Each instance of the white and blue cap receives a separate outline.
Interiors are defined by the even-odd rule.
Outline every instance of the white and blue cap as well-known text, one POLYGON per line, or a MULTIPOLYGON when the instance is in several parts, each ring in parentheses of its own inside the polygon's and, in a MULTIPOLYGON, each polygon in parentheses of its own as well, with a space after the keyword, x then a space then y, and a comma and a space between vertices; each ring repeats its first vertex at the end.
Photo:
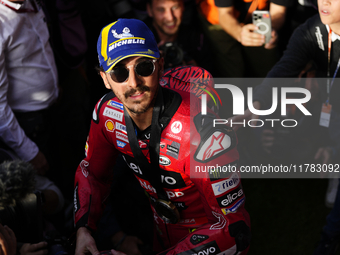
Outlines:
POLYGON ((118 62, 126 58, 136 56, 143 56, 151 58, 158 59, 160 55, 154 35, 144 22, 136 19, 118 19, 118 20, 104 27, 101 31, 97 44, 97 50, 100 64, 106 72, 110 71, 118 62))

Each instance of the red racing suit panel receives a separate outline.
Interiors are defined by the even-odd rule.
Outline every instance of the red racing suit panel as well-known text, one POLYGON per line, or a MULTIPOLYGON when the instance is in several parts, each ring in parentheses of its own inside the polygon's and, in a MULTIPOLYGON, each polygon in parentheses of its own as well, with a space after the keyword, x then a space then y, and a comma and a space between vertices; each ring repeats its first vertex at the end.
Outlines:
MULTIPOLYGON (((154 249, 159 252, 169 249, 161 254, 234 254, 238 251, 246 250, 247 245, 240 238, 245 231, 249 230, 249 217, 244 208, 244 202, 245 198, 241 184, 239 173, 235 172, 226 173, 223 177, 219 172, 206 171, 212 167, 219 168, 230 166, 238 170, 238 153, 236 149, 237 140, 234 132, 226 127, 222 128, 212 128, 211 118, 200 117, 200 103, 198 97, 191 98, 189 93, 163 88, 163 94, 174 94, 182 100, 164 125, 161 133, 159 163, 162 186, 171 202, 176 206, 180 214, 180 221, 176 224, 167 224, 156 214, 153 204, 158 198, 155 190, 145 176, 131 150, 126 129, 123 105, 116 97, 106 97, 97 104, 91 126, 87 147, 87 155, 78 168, 76 173, 75 184, 75 223, 78 227, 86 225, 95 231, 96 220, 100 217, 104 202, 109 190, 110 183, 112 179, 112 169, 118 153, 122 153, 125 161, 149 195, 156 225, 157 235, 161 238, 161 243, 156 243, 154 249)), ((137 137, 142 152, 149 159, 148 145, 151 132, 147 130, 137 137)))

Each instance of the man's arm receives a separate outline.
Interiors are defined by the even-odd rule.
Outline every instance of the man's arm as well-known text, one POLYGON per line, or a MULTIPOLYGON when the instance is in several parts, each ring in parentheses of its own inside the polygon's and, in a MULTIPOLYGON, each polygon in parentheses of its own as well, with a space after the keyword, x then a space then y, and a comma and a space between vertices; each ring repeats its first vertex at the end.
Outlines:
POLYGON ((287 7, 273 3, 274 2, 271 2, 269 11, 271 16, 271 21, 272 29, 276 31, 279 31, 282 27, 284 25, 286 14, 287 7))
POLYGON ((92 236, 92 231, 96 231, 98 221, 102 215, 105 205, 104 203, 109 194, 110 188, 113 178, 113 169, 119 152, 118 152, 113 143, 114 143, 110 134, 105 128, 106 117, 98 109, 100 102, 95 107, 93 116, 97 116, 92 120, 87 143, 86 155, 85 159, 81 161, 77 169, 75 176, 74 205, 74 220, 77 231, 77 240, 76 255, 82 255, 88 253, 97 254, 98 252, 95 242, 92 236))
POLYGON ((272 2, 271 1, 269 11, 271 16, 272 34, 271 33, 272 38, 271 39, 265 46, 266 49, 271 49, 275 47, 277 45, 278 41, 278 32, 284 24, 285 21, 286 11, 287 8, 284 6, 276 4, 272 2))
POLYGON ((264 44, 265 40, 265 36, 252 31, 259 29, 255 25, 251 24, 243 25, 238 21, 234 15, 234 6, 229 7, 218 7, 219 19, 220 24, 223 29, 230 35, 234 38, 244 46, 260 46, 264 44))
POLYGON ((48 164, 46 159, 43 153, 39 151, 39 149, 35 143, 28 138, 15 117, 13 112, 8 103, 7 96, 9 86, 5 62, 5 48, 3 44, 0 44, 0 136, 4 143, 6 144, 22 159, 33 164, 33 166, 37 169, 38 173, 43 175, 48 169, 48 164))

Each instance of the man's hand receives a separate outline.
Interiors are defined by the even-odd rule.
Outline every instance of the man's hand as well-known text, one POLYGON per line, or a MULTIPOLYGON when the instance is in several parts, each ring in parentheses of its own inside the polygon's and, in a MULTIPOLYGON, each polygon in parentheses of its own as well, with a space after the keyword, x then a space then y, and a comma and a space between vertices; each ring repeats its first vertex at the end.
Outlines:
POLYGON ((314 159, 316 160, 320 160, 322 163, 323 164, 327 164, 331 163, 332 152, 332 148, 330 147, 320 147, 315 155, 314 159))
POLYGON ((264 45, 265 41, 265 36, 254 32, 255 31, 259 29, 256 25, 252 24, 247 24, 242 27, 241 34, 241 41, 240 41, 243 46, 249 46, 256 47, 264 45))
POLYGON ((45 156, 40 150, 37 155, 30 161, 29 162, 34 166, 37 171, 37 174, 44 176, 49 169, 49 166, 45 156))
POLYGON ((276 47, 278 42, 278 35, 276 31, 274 30, 272 30, 271 34, 271 38, 269 42, 264 45, 265 49, 272 49, 276 47))
MULTIPOLYGON (((125 254, 132 255, 142 255, 141 251, 139 249, 138 245, 142 245, 143 243, 140 239, 135 236, 126 236, 121 244, 117 249, 120 251, 124 252, 125 254)), ((116 244, 120 242, 121 238, 125 235, 124 232, 120 231, 119 231, 111 239, 113 244, 116 244)))
POLYGON ((76 245, 75 255, 83 255, 87 254, 98 255, 99 253, 95 241, 90 232, 91 231, 84 227, 80 227, 77 232, 77 236, 76 245))
POLYGON ((27 243, 23 244, 23 245, 20 250, 20 255, 44 255, 48 254, 48 251, 47 246, 48 246, 47 242, 38 242, 40 243, 33 244, 27 243))
MULTIPOLYGON (((333 152, 331 147, 320 147, 315 155, 314 159, 322 162, 322 164, 327 164, 331 163, 332 154, 333 152)), ((327 173, 326 173, 322 171, 320 173, 320 177, 322 178, 326 177, 327 173)))
POLYGON ((16 247, 17 243, 15 235, 13 231, 7 226, 2 226, 0 223, 0 254, 3 255, 15 255, 16 253, 16 247))

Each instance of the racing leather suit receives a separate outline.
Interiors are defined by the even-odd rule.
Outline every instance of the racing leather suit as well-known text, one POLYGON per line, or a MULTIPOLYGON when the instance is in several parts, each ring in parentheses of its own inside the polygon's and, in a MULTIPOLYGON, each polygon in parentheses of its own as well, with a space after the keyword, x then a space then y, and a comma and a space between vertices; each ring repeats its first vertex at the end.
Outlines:
MULTIPOLYGON (((149 196, 155 223, 155 234, 154 251, 164 254, 226 254, 247 254, 250 236, 250 228, 249 216, 244 207, 245 199, 238 172, 224 171, 220 169, 238 169, 237 139, 233 129, 226 127, 213 127, 211 115, 204 116, 200 114, 200 100, 196 97, 190 97, 190 93, 161 87, 163 94, 163 110, 160 115, 159 121, 162 127, 160 143, 159 164, 162 186, 169 199, 177 208, 180 214, 180 221, 175 224, 165 223, 157 214, 153 206, 157 198, 156 191, 145 177, 133 155, 126 130, 123 105, 111 91, 99 101, 95 107, 88 139, 86 146, 86 158, 81 162, 76 171, 74 197, 75 223, 77 228, 84 226, 92 230, 96 230, 96 224, 101 216, 113 177, 113 169, 118 154, 122 153, 125 161, 149 196), (216 171, 209 171, 210 167, 215 167, 216 171)), ((144 155, 149 159, 148 142, 152 135, 150 127, 143 131, 136 130, 139 146, 144 155)))

